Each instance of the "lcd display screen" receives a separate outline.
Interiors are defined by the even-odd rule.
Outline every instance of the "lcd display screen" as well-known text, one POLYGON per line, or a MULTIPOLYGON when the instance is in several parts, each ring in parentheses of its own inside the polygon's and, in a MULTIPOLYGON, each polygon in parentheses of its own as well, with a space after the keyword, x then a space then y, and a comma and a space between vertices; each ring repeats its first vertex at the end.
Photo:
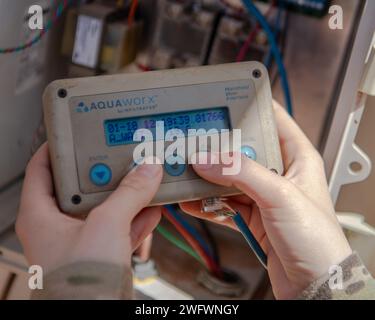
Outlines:
POLYGON ((139 141, 134 141, 133 137, 135 132, 139 129, 149 129, 155 140, 156 134, 156 122, 162 121, 164 124, 164 132, 174 129, 180 129, 187 138, 188 134, 188 130, 193 129, 197 130, 202 129, 206 130, 215 129, 219 131, 231 129, 230 124, 228 108, 226 107, 213 107, 215 108, 201 109, 187 111, 168 113, 159 114, 128 118, 114 119, 104 121, 104 131, 107 145, 110 146, 125 145, 139 143, 139 141))

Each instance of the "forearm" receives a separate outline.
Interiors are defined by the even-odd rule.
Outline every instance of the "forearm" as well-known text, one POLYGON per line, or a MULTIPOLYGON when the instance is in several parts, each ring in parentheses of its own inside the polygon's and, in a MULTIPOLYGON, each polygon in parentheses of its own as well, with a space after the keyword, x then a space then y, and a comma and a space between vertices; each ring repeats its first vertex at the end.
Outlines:
POLYGON ((97 262, 78 262, 61 267, 49 273, 45 276, 42 290, 35 290, 32 295, 32 299, 45 300, 62 299, 128 299, 132 299, 133 295, 132 282, 132 268, 113 264, 97 262))
POLYGON ((354 253, 341 263, 338 265, 340 272, 342 269, 342 285, 340 288, 338 281, 340 281, 340 274, 329 275, 328 273, 321 278, 315 281, 306 289, 302 292, 298 299, 309 300, 371 300, 375 299, 375 281, 360 259, 358 254, 354 253))

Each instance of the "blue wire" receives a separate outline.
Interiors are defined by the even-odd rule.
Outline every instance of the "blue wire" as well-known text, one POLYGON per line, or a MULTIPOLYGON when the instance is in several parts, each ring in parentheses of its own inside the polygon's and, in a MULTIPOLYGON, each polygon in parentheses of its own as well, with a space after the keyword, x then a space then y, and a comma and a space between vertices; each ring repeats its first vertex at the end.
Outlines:
MULTIPOLYGON (((267 257, 263 250, 246 224, 242 217, 240 213, 237 213, 232 219, 247 242, 265 269, 267 269, 267 257)), ((165 207, 168 211, 184 228, 188 232, 196 239, 206 253, 212 258, 212 253, 210 249, 207 244, 195 228, 186 221, 176 210, 173 205, 165 205, 165 207)))
POLYGON ((292 101, 289 86, 287 75, 278 46, 271 28, 265 18, 262 14, 253 3, 251 0, 242 0, 243 3, 249 13, 249 14, 253 15, 266 33, 268 38, 269 43, 277 65, 278 67, 282 85, 285 97, 288 113, 293 117, 293 112, 292 101))
MULTIPOLYGON (((245 239, 263 266, 267 269, 267 257, 263 250, 246 224, 242 217, 240 213, 237 213, 232 219, 245 239)), ((210 249, 207 244, 195 228, 186 221, 176 210, 173 205, 165 205, 165 207, 168 211, 184 228, 188 232, 196 239, 206 253, 212 258, 212 253, 210 249)))
POLYGON ((164 206, 168 211, 184 228, 188 232, 196 239, 207 255, 209 255, 213 259, 213 255, 209 247, 205 241, 201 236, 198 231, 183 218, 182 215, 177 212, 173 205, 166 205, 164 206))
POLYGON ((269 69, 271 65, 272 55, 272 54, 271 50, 269 50, 266 55, 264 59, 264 60, 263 64, 265 65, 267 69, 269 69))
MULTIPOLYGON (((281 19, 283 6, 282 5, 278 5, 278 12, 276 17, 275 28, 274 26, 275 31, 274 34, 275 38, 277 38, 281 28, 281 19)), ((264 64, 267 68, 268 69, 270 68, 272 57, 272 50, 269 50, 264 60, 264 64)))
POLYGON ((266 270, 267 268, 267 256, 257 241, 247 225, 238 211, 237 214, 232 217, 232 219, 238 228, 257 257, 266 270))

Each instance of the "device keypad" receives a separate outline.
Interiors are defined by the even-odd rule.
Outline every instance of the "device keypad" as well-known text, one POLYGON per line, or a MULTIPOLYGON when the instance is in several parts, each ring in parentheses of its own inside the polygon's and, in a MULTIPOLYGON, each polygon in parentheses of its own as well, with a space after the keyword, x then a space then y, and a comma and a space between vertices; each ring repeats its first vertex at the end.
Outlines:
POLYGON ((90 180, 94 185, 99 186, 104 186, 109 184, 112 179, 112 172, 110 168, 106 164, 100 163, 96 163, 91 167, 89 175, 90 179, 90 180))

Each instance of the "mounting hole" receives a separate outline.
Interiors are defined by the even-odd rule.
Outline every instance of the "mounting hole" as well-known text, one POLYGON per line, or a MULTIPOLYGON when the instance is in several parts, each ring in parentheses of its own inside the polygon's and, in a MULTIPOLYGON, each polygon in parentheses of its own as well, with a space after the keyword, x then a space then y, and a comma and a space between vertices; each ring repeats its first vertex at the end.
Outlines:
POLYGON ((253 70, 253 74, 252 72, 254 78, 258 79, 262 76, 262 72, 258 69, 253 70))
POLYGON ((72 203, 76 205, 80 204, 82 200, 81 197, 82 196, 77 195, 73 195, 71 199, 72 203))
POLYGON ((352 172, 355 173, 359 173, 362 169, 362 165, 358 162, 353 162, 351 163, 350 163, 349 167, 352 172))
POLYGON ((60 98, 65 98, 67 96, 67 92, 66 89, 60 88, 62 89, 59 89, 57 93, 60 98))

